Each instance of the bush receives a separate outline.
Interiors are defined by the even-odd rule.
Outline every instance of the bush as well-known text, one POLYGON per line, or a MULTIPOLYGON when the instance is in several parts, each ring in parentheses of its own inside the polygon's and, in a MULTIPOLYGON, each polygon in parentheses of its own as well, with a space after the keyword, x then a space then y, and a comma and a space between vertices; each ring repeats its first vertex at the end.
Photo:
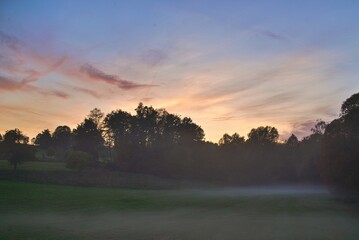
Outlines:
POLYGON ((81 151, 70 151, 65 158, 67 168, 76 170, 80 171, 91 166, 92 160, 92 156, 89 154, 85 152, 81 151))

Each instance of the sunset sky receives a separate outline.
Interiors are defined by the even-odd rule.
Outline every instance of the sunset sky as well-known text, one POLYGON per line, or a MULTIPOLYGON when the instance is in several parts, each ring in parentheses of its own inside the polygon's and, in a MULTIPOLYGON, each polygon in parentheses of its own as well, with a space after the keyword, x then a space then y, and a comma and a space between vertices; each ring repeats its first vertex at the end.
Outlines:
POLYGON ((205 130, 207 140, 217 142, 223 134, 237 132, 244 137, 254 127, 270 125, 276 127, 284 139, 293 132, 300 138, 309 134, 311 128, 317 119, 332 120, 338 116, 341 103, 352 94, 359 91, 359 1, 201 1, 197 0, 183 1, 82 1, 78 0, 62 1, 0 0, 0 134, 17 127, 31 138, 46 128, 52 131, 59 125, 67 125, 74 129, 95 106, 106 113, 116 109, 121 109, 133 113, 139 102, 158 108, 165 108, 170 112, 190 117, 205 130))

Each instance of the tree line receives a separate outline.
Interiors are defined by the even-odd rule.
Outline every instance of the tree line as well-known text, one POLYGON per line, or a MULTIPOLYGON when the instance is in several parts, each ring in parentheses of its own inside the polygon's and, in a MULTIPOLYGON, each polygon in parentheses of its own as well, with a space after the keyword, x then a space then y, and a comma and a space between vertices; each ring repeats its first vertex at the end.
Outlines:
POLYGON ((94 108, 79 125, 73 130, 65 125, 59 126, 52 132, 46 128, 32 140, 33 145, 28 144, 30 139, 18 129, 10 130, 0 137, 0 152, 15 168, 23 161, 37 158, 41 160, 56 161, 65 161, 68 167, 81 171, 87 168, 104 168, 129 172, 152 174, 159 176, 236 184, 247 184, 285 181, 316 182, 324 181, 334 187, 351 191, 359 191, 359 92, 348 98, 342 105, 339 117, 331 122, 317 121, 310 135, 300 140, 293 134, 283 143, 278 142, 279 135, 277 128, 270 126, 262 126, 253 129, 248 133, 247 138, 236 133, 226 134, 216 143, 205 141, 203 129, 189 118, 170 113, 163 109, 156 109, 151 106, 146 106, 140 103, 135 110, 134 115, 122 110, 116 110, 106 115, 101 110, 94 108))

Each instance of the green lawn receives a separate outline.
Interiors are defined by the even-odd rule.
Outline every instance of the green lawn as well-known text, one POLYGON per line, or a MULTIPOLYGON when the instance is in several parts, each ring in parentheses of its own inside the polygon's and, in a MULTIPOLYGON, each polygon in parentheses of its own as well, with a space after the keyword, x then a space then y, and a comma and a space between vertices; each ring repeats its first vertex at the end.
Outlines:
MULTIPOLYGON (((33 161, 29 162, 25 162, 19 165, 18 164, 18 169, 23 170, 42 170, 46 171, 59 170, 67 170, 64 162, 50 162, 33 161)), ((0 170, 6 170, 13 169, 13 166, 9 164, 9 162, 5 160, 0 160, 0 170)))
POLYGON ((288 195, 284 194, 247 195, 231 194, 232 189, 227 191, 209 190, 131 190, 109 188, 77 187, 43 184, 38 184, 1 180, 0 185, 0 239, 158 239, 302 239, 359 239, 359 221, 358 206, 356 202, 340 201, 327 194, 288 195))

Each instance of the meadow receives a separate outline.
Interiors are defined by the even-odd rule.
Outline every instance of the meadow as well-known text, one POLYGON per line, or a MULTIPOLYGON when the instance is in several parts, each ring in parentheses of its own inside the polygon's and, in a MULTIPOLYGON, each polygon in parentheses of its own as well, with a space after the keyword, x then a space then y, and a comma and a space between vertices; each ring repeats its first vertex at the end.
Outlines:
MULTIPOLYGON (((213 187, 201 188, 147 189, 85 187, 32 183, 14 180, 2 180, 0 182, 0 239, 159 239, 299 239, 359 239, 359 205, 357 200, 339 198, 332 195, 323 187, 295 186, 284 187, 278 186, 262 187, 220 188, 213 187)), ((25 163, 20 169, 28 164, 27 168, 35 167, 55 169, 61 166, 57 163, 25 163)))

